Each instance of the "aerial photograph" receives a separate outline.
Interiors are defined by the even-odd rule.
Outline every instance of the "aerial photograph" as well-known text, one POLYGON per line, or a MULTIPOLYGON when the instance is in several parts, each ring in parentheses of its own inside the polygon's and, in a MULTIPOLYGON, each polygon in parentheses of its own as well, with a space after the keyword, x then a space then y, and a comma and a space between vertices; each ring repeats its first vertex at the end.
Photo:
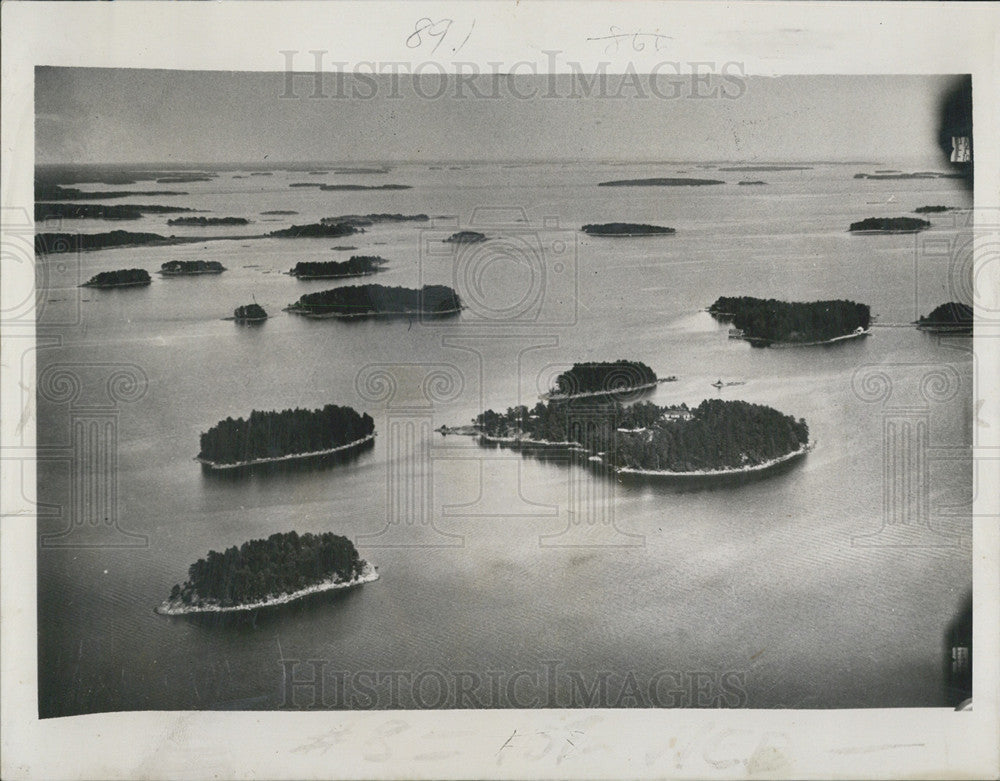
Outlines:
POLYGON ((667 708, 759 709, 960 708, 972 698, 973 444, 972 80, 966 75, 709 76, 341 74, 35 67, 34 246, 37 282, 34 396, 38 451, 37 644, 39 717, 154 710, 375 710, 667 708))

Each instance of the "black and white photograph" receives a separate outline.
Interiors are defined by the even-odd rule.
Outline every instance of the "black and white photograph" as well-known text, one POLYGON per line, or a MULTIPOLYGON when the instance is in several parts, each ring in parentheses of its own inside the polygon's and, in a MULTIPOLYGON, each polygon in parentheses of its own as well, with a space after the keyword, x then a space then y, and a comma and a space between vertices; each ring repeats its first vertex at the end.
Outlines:
MULTIPOLYGON (((533 62, 463 60, 463 47, 490 40, 486 16, 394 6, 403 16, 384 29, 414 61, 352 60, 331 42, 269 50, 262 66, 66 61, 22 62, 33 131, 15 130, 32 195, 27 204, 4 195, 4 524, 30 517, 30 625, 38 728, 114 718, 119 726, 150 714, 325 721, 284 748, 316 778, 410 773, 414 777, 577 775, 608 750, 593 733, 599 721, 669 712, 716 719, 700 732, 652 742, 632 764, 603 766, 597 777, 793 777, 804 770, 784 733, 719 727, 726 719, 928 714, 952 720, 996 718, 996 683, 973 685, 973 630, 983 615, 995 664, 996 594, 974 604, 974 583, 995 583, 996 550, 980 557, 983 527, 995 545, 997 516, 983 502, 996 491, 996 268, 996 192, 980 200, 983 162, 996 166, 995 138, 983 138, 978 121, 996 90, 956 55, 953 68, 770 72, 744 57, 678 58, 671 25, 619 26, 597 15, 583 42, 600 67, 541 44, 533 62), (457 763, 463 727, 525 713, 560 726, 499 728, 478 765, 457 763), (348 738, 361 743, 358 765, 344 758, 348 738)), ((918 772, 895 753, 945 741, 907 732, 827 752, 833 775, 857 773, 852 758, 918 772)), ((772 38, 807 50, 819 38, 775 20, 772 38)), ((196 777, 155 763, 107 764, 146 777, 196 777)), ((228 744, 205 776, 238 777, 228 744)), ((185 736, 202 754, 212 741, 185 736)), ((8 777, 36 777, 27 763, 8 777)))

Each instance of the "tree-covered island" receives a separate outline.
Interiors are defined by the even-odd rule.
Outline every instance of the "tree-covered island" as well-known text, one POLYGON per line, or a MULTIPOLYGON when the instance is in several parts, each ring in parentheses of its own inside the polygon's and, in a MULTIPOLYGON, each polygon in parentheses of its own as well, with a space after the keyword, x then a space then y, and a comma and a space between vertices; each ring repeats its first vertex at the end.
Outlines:
POLYGON ((201 449, 196 460, 213 469, 227 469, 331 454, 364 444, 374 438, 374 422, 370 415, 359 413, 352 408, 329 404, 318 410, 290 409, 279 411, 252 411, 248 419, 227 417, 199 436, 201 449))
POLYGON ((250 224, 249 220, 245 218, 235 217, 210 217, 198 216, 196 217, 181 217, 168 220, 168 225, 188 226, 242 226, 250 224))
POLYGON ((270 232, 268 235, 275 238, 333 238, 347 236, 359 232, 355 226, 345 223, 316 223, 304 225, 294 225, 286 229, 282 229, 270 232))
POLYGON ((220 274, 227 269, 218 261, 194 260, 172 260, 162 264, 159 273, 165 276, 187 276, 213 274, 220 274))
POLYGON ((387 260, 378 256, 352 256, 348 261, 299 261, 288 273, 292 276, 305 280, 320 279, 330 279, 371 275, 381 270, 387 260))
POLYGON ((487 237, 482 233, 476 231, 464 230, 455 233, 443 240, 446 243, 450 243, 465 244, 482 242, 487 240, 487 237))
POLYGON ((268 316, 264 308, 255 302, 253 303, 241 306, 235 309, 233 319, 239 322, 260 322, 266 320, 268 316))
POLYGON ((112 247, 137 246, 156 243, 170 243, 169 239, 157 234, 115 230, 104 233, 85 234, 77 233, 44 233, 36 234, 34 241, 35 252, 39 255, 95 250, 112 247))
POLYGON ((871 319, 869 306, 846 300, 836 300, 805 302, 788 302, 750 297, 724 297, 718 298, 708 309, 712 316, 724 322, 732 322, 735 328, 730 331, 731 338, 739 338, 758 345, 785 344, 803 346, 818 345, 868 335, 871 319))
POLYGON ((593 461, 620 473, 702 476, 760 471, 805 454, 810 449, 808 424, 766 406, 740 401, 708 399, 690 410, 685 404, 665 408, 646 401, 628 406, 615 402, 548 401, 529 410, 526 406, 510 408, 503 414, 488 409, 473 421, 482 443, 519 448, 558 447, 579 451, 593 461))
POLYGON ((419 289, 367 284, 359 286, 347 286, 302 295, 297 302, 287 307, 286 311, 315 318, 351 318, 358 317, 423 315, 428 316, 445 316, 459 313, 463 307, 458 295, 451 287, 439 285, 429 285, 419 289))
POLYGON ((851 224, 849 228, 850 232, 858 234, 881 234, 914 233, 932 227, 929 221, 917 218, 907 217, 881 218, 872 217, 851 224))
POLYGON ((628 237, 662 235, 670 235, 676 232, 673 228, 645 224, 627 223, 616 222, 603 224, 585 224, 581 229, 586 235, 605 237, 628 237))
POLYGON ((656 374, 650 367, 639 361, 620 360, 612 362, 592 362, 576 363, 569 369, 559 374, 553 387, 545 397, 550 400, 567 399, 585 396, 613 396, 655 387, 658 382, 656 374))
POLYGON ((253 539, 220 552, 213 550, 189 567, 187 580, 182 584, 175 584, 167 598, 155 611, 163 615, 250 610, 286 603, 313 593, 355 587, 378 579, 377 569, 360 557, 351 539, 329 532, 317 534, 291 532, 273 534, 266 539, 253 539))
POLYGON ((36 203, 34 209, 36 223, 51 219, 92 219, 115 220, 134 220, 142 218, 145 213, 174 213, 195 211, 190 208, 153 205, 110 204, 72 203, 36 203))
POLYGON ((424 214, 405 215, 400 213, 372 213, 365 215, 346 215, 322 218, 320 223, 341 223, 348 224, 358 227, 368 227, 378 223, 394 222, 426 222, 430 219, 428 215, 424 214))
POLYGON ((958 302, 948 302, 937 307, 928 315, 920 317, 916 323, 918 329, 934 333, 971 333, 973 329, 974 314, 971 306, 958 302))
POLYGON ((80 287, 101 288, 107 288, 150 285, 151 281, 150 276, 146 270, 133 268, 101 272, 95 275, 80 287))
POLYGON ((632 187, 641 186, 652 187, 681 186, 700 186, 726 184, 723 180, 691 178, 642 178, 636 179, 616 180, 598 183, 602 187, 632 187))
POLYGON ((941 213, 955 210, 956 207, 953 207, 941 205, 928 205, 914 209, 914 213, 920 214, 931 213, 941 213))

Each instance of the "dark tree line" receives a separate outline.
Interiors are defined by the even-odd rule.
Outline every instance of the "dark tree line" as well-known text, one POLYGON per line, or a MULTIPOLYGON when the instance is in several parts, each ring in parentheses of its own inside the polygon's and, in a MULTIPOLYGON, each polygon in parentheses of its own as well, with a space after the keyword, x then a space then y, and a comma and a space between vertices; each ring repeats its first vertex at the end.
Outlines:
POLYGON ((893 232, 913 232, 925 229, 932 225, 929 221, 918 218, 907 217, 881 218, 872 217, 858 222, 852 223, 848 229, 853 232, 866 231, 893 232))
POLYGON ((327 261, 299 262, 288 272, 293 276, 303 279, 332 278, 367 275, 377 272, 386 261, 382 258, 377 256, 352 256, 348 261, 327 261))
POLYGON ((708 398, 695 408, 661 407, 648 401, 628 406, 615 402, 594 403, 550 401, 546 404, 539 403, 532 409, 522 406, 510 408, 503 414, 488 409, 473 421, 483 433, 492 437, 523 437, 550 442, 575 442, 591 453, 603 453, 612 466, 681 472, 740 468, 760 464, 798 450, 808 443, 808 425, 767 406, 708 398))
POLYGON ((918 325, 929 327, 938 326, 956 326, 971 329, 973 325, 974 315, 972 307, 966 304, 958 302, 948 302, 935 308, 929 315, 919 317, 918 325))
POLYGON ((250 540, 221 552, 212 551, 189 567, 187 581, 182 585, 176 584, 171 591, 170 598, 193 606, 207 600, 225 607, 259 601, 265 598, 293 592, 335 578, 340 581, 354 580, 366 566, 352 542, 345 537, 328 532, 317 535, 292 532, 276 533, 265 539, 250 540))
POLYGON ((587 224, 580 229, 589 235, 598 236, 625 236, 648 235, 668 235, 677 232, 672 228, 645 224, 623 223, 618 222, 603 224, 587 224))
POLYGON ((297 302, 289 307, 289 311, 318 315, 366 315, 384 313, 447 313, 461 309, 461 302, 456 292, 449 286, 431 285, 416 289, 369 284, 358 286, 347 286, 302 295, 297 302))
POLYGON ((720 297, 708 308, 711 314, 721 320, 731 320, 736 328, 740 329, 747 338, 764 341, 783 342, 803 342, 822 341, 849 334, 859 327, 867 329, 870 323, 870 309, 868 305, 845 300, 837 300, 806 302, 790 302, 749 297, 720 297))
POLYGON ((105 287, 123 285, 135 285, 148 284, 152 281, 147 271, 132 268, 101 272, 93 276, 89 281, 84 284, 88 287, 105 287))
POLYGON ((35 236, 34 244, 36 254, 53 254, 57 253, 99 249, 109 247, 138 245, 164 241, 165 237, 153 233, 131 232, 120 230, 115 230, 110 232, 90 234, 68 233, 42 233, 35 236))
POLYGON ((171 260, 161 265, 161 272, 168 275, 174 274, 175 275, 209 273, 220 273, 226 270, 224 266, 218 261, 192 260, 171 260))
POLYGON ((210 217, 199 216, 195 217, 181 217, 168 220, 168 225, 187 225, 202 226, 225 225, 248 225, 250 221, 246 218, 234 217, 210 217))
POLYGON ((347 236, 358 232, 357 228, 347 223, 316 223, 304 225, 294 225, 286 229, 273 231, 268 235, 278 238, 329 238, 347 236))
POLYGON ((262 459, 327 450, 349 444, 374 433, 374 421, 368 413, 360 414, 352 408, 329 404, 320 409, 312 411, 297 408, 280 411, 252 411, 248 419, 228 417, 200 435, 201 450, 197 458, 221 464, 233 464, 262 459))
POLYGON ((620 360, 613 362, 588 362, 574 364, 571 369, 560 374, 556 379, 553 393, 569 395, 579 393, 587 393, 604 391, 611 393, 625 389, 657 382, 657 376, 651 368, 642 362, 625 360, 620 360))
POLYGON ((154 205, 121 205, 74 203, 36 203, 34 209, 36 222, 57 218, 80 219, 129 220, 139 219, 146 213, 169 213, 193 211, 189 208, 154 205))

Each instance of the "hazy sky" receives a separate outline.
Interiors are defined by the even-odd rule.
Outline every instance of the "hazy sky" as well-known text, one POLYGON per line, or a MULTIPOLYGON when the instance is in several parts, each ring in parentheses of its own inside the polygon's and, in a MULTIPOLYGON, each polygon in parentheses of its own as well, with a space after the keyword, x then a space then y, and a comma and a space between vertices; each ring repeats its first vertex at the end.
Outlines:
POLYGON ((37 68, 36 73, 36 161, 41 162, 183 162, 479 160, 656 159, 717 160, 868 160, 933 157, 936 153, 937 105, 951 78, 934 76, 821 76, 741 79, 738 71, 707 84, 665 74, 652 85, 649 78, 608 77, 603 87, 574 82, 572 77, 480 77, 464 86, 431 74, 420 77, 345 77, 340 85, 327 73, 323 97, 313 99, 313 75, 295 77, 296 97, 285 97, 286 74, 115 69, 37 68))

